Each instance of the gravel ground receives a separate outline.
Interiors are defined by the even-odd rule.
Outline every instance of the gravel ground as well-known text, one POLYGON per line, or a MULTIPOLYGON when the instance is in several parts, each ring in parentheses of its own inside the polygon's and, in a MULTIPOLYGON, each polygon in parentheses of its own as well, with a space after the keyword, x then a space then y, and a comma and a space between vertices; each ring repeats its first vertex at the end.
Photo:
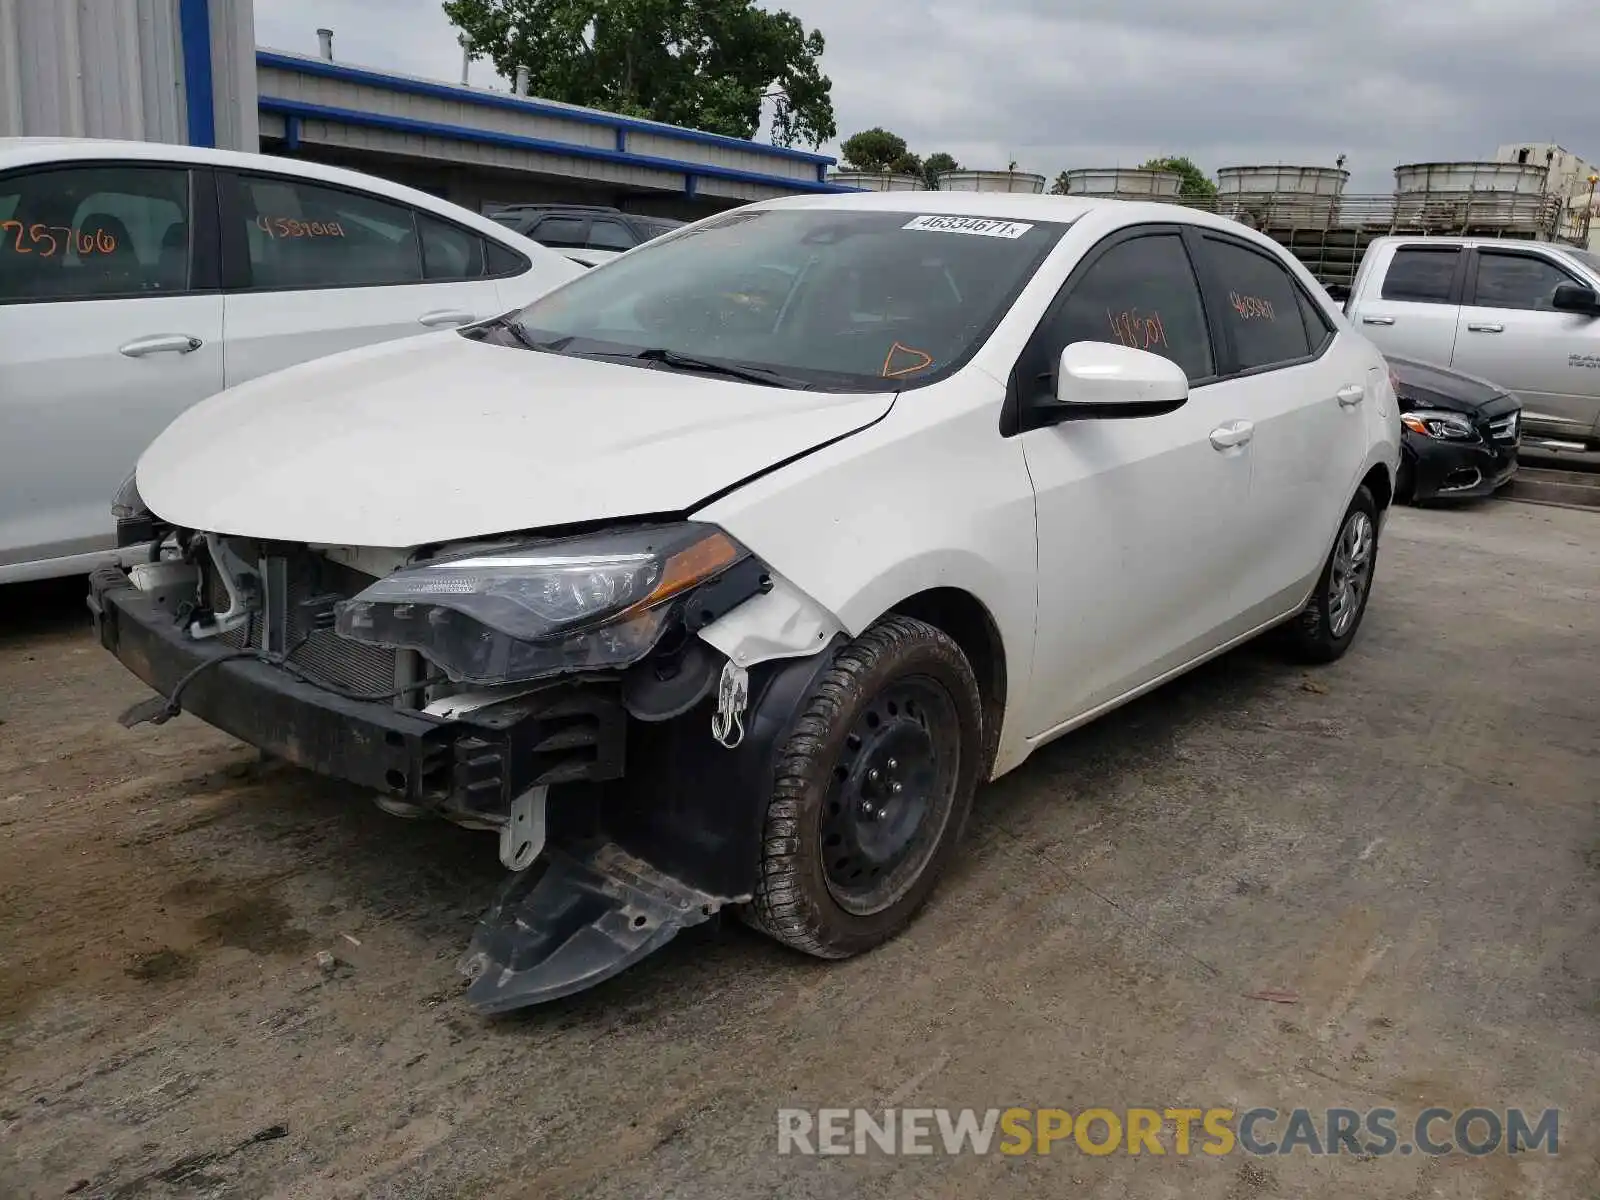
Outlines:
POLYGON ((1513 504, 1395 514, 1362 638, 1342 664, 1313 672, 1284 666, 1266 645, 1248 647, 1055 744, 980 796, 962 862, 909 933, 868 958, 831 966, 794 956, 733 924, 693 931, 641 967, 581 997, 491 1022, 464 1006, 453 964, 502 874, 488 836, 390 818, 345 789, 275 765, 191 719, 126 732, 114 716, 147 692, 90 639, 78 583, 0 591, 0 1196, 214 1197, 1120 1197, 1561 1198, 1600 1197, 1600 514, 1513 504), (1560 1153, 1427 1157, 1088 1156, 1066 1144, 1044 1156, 806 1157, 777 1154, 778 1107, 1152 1107, 1561 1108, 1560 1153))

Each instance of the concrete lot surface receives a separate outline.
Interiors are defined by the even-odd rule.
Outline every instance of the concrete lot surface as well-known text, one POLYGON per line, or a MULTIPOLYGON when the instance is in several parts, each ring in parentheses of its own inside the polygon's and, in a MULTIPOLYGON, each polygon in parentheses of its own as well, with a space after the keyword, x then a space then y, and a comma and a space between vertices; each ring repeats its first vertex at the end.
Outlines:
POLYGON ((641 968, 576 999, 490 1023, 464 1007, 453 963, 502 874, 489 836, 393 819, 345 789, 275 766, 191 719, 125 732, 114 716, 147 692, 91 642, 77 584, 0 592, 0 1196, 217 1197, 1068 1197, 1219 1200, 1289 1197, 1595 1200, 1600 1185, 1600 513, 1504 504, 1394 515, 1363 636, 1343 663, 1319 671, 1284 666, 1268 645, 1248 647, 1062 741, 980 796, 962 862, 906 936, 867 958, 829 966, 785 952, 733 924, 688 935, 641 968), (1561 1109, 1559 1154, 1340 1157, 1165 1154, 1091 1156, 1064 1141, 1048 1156, 802 1157, 776 1153, 779 1107, 1395 1108, 1405 1123, 1423 1107, 1561 1109))

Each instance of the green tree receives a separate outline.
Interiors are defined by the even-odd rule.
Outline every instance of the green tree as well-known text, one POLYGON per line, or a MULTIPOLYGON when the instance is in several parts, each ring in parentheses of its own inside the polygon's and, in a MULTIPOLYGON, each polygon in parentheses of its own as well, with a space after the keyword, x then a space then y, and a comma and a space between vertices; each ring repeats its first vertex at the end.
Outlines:
POLYGON ((922 174, 924 167, 919 157, 910 152, 904 139, 898 135, 877 126, 853 135, 840 145, 844 166, 860 171, 922 174))
POLYGON ((1068 195, 1068 178, 1069 174, 1065 169, 1058 174, 1050 189, 1050 194, 1055 195, 1068 195))
POLYGON ((747 139, 759 132, 763 99, 774 100, 773 142, 819 146, 836 134, 830 80, 819 70, 825 39, 787 11, 758 8, 753 0, 443 0, 444 13, 471 41, 475 57, 488 58, 503 77, 513 77, 519 65, 528 67, 533 95, 747 139))
POLYGON ((936 190, 938 186, 938 176, 943 173, 960 169, 960 165, 954 157, 945 152, 935 152, 927 157, 922 164, 922 172, 926 186, 931 190, 936 190))
POLYGON ((1217 186, 1188 156, 1153 158, 1142 165, 1144 169, 1168 171, 1178 174, 1182 178, 1179 194, 1185 197, 1207 198, 1217 196, 1217 186))

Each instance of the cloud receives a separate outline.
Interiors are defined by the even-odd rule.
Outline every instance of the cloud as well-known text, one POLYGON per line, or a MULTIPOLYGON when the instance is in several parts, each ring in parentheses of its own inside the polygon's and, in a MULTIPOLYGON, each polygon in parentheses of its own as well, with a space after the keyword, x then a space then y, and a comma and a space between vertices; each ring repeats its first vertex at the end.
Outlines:
MULTIPOLYGON (((822 32, 841 136, 878 124, 903 135, 918 153, 946 150, 970 167, 1003 168, 1009 163, 1050 176, 1065 168, 1136 164, 1156 154, 1187 154, 1203 167, 1269 163, 1329 165, 1347 153, 1352 192, 1389 192, 1398 163, 1491 157, 1497 145, 1520 140, 1555 141, 1593 160, 1600 157, 1600 110, 1594 104, 1593 0, 1408 0, 1348 0, 1326 5, 1285 4, 1280 0, 992 0, 979 4, 934 0, 773 0, 822 32)), ((459 78, 460 52, 436 0, 264 0, 255 6, 259 42, 314 53, 318 24, 336 29, 336 53, 343 60, 446 79, 459 78)), ((474 63, 473 82, 491 83, 492 67, 474 63)))

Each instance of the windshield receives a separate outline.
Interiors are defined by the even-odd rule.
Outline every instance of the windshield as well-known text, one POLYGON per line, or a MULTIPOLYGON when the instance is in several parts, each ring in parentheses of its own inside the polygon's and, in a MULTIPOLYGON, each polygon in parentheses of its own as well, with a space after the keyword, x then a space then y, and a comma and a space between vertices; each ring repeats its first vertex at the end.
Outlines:
POLYGON ((933 381, 958 368, 978 349, 1066 227, 1064 222, 1027 222, 829 208, 737 211, 651 242, 513 314, 509 328, 517 344, 550 352, 637 361, 654 369, 714 371, 781 386, 837 390, 897 390, 933 381))
POLYGON ((1600 255, 1590 251, 1567 248, 1566 252, 1597 277, 1600 277, 1600 255))

